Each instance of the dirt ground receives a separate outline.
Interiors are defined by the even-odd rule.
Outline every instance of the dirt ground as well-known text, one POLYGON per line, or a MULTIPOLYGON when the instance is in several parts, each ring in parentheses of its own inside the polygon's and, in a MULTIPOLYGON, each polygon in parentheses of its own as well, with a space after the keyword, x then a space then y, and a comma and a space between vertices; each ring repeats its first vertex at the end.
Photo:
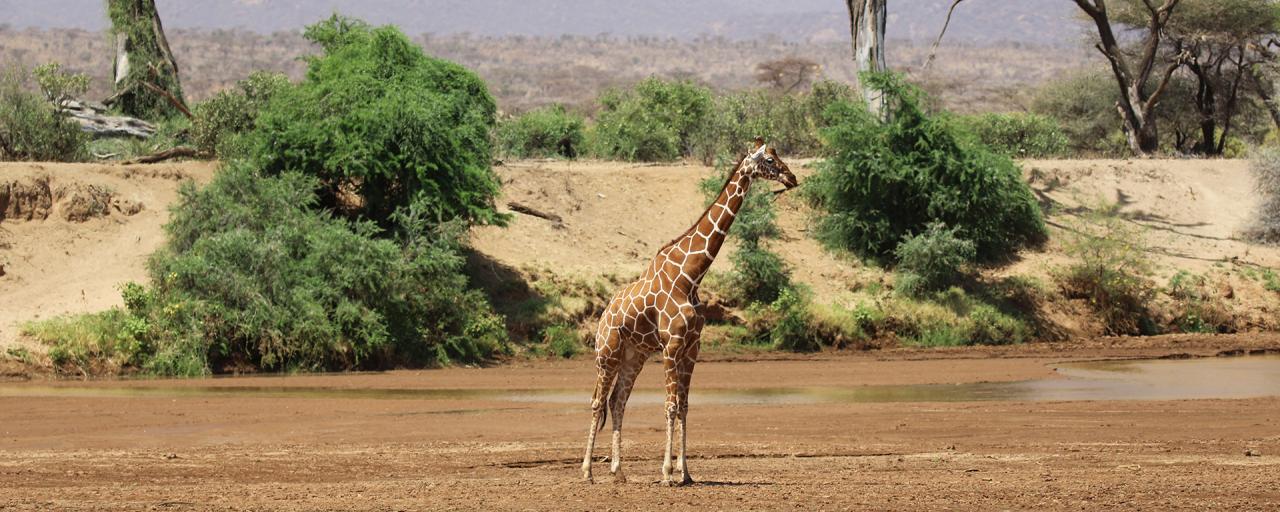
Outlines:
POLYGON ((67 200, 53 200, 46 218, 26 219, 7 218, 0 212, 0 314, 0 353, 10 344, 16 342, 19 327, 22 322, 71 313, 98 311, 122 304, 118 286, 129 281, 146 281, 146 258, 164 243, 163 225, 168 219, 168 207, 177 199, 179 184, 188 179, 203 183, 211 179, 216 165, 205 162, 189 163, 128 166, 87 164, 21 163, 0 163, 0 188, 12 183, 30 183, 36 179, 45 179, 54 196, 61 190, 92 186, 108 192, 115 200, 136 206, 141 209, 129 215, 112 207, 103 215, 77 221, 66 219, 67 200))
MULTIPOLYGON (((1115 340, 1002 348, 828 354, 772 360, 710 360, 697 366, 690 418, 690 467, 697 484, 679 489, 657 486, 664 427, 659 403, 633 399, 624 433, 625 484, 611 482, 605 462, 595 464, 597 484, 582 483, 579 466, 588 418, 590 361, 532 362, 482 369, 467 368, 363 374, 230 378, 181 381, 13 382, 0 385, 0 510, 648 510, 693 507, 711 510, 949 510, 1002 509, 1262 510, 1280 508, 1280 398, 1155 401, 832 403, 757 404, 699 403, 699 392, 766 386, 800 387, 1021 381, 1059 378, 1054 365, 1085 359, 1214 354, 1227 349, 1280 348, 1280 336, 1146 338, 1131 344, 1115 340), (574 392, 568 401, 510 401, 464 391, 562 389, 574 392), (442 396, 378 395, 372 390, 442 390, 442 396), (288 394, 289 389, 326 390, 318 395, 288 394), (255 391, 239 395, 229 387, 255 391)), ((657 390, 661 372, 651 367, 642 374, 639 392, 657 390)), ((607 441, 597 446, 597 460, 607 455, 607 441)))

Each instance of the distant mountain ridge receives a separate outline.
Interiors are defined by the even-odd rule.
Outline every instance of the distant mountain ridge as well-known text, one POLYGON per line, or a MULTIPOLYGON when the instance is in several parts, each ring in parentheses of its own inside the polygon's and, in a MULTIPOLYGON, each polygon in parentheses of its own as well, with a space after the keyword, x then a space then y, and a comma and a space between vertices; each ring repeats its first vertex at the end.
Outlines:
MULTIPOLYGON (((480 36, 555 36, 560 34, 671 37, 686 39, 706 35, 740 39, 758 39, 772 36, 791 41, 833 41, 848 38, 848 20, 843 2, 832 0, 648 0, 644 2, 606 0, 156 0, 166 27, 213 29, 241 28, 263 33, 297 30, 336 11, 376 23, 399 25, 406 33, 474 34, 480 36)), ((1063 0, 969 0, 958 7, 947 40, 971 44, 1016 43, 1061 46, 1077 44, 1081 25, 1072 18, 1077 7, 1063 0)), ((104 0, 0 0, 0 23, 15 27, 103 29, 107 26, 104 0)), ((942 24, 951 0, 890 0, 889 38, 923 41, 934 37, 942 24)))

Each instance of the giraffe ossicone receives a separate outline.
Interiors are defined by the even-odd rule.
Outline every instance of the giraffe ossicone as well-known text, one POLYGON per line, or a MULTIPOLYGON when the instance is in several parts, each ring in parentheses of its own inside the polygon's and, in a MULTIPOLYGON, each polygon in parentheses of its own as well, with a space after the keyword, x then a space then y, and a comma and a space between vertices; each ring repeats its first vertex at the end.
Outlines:
POLYGON ((610 470, 616 481, 625 481, 621 465, 621 434, 624 411, 636 379, 650 355, 661 352, 665 374, 667 442, 662 465, 662 483, 669 485, 692 483, 686 457, 686 423, 690 382, 699 351, 700 334, 704 324, 703 306, 697 295, 698 288, 722 246, 754 180, 761 179, 777 181, 789 189, 797 185, 798 181, 774 150, 757 137, 751 151, 741 159, 729 176, 716 199, 683 234, 662 247, 640 278, 624 287, 614 296, 602 314, 595 331, 596 383, 591 405, 592 416, 582 468, 585 480, 592 481, 592 457, 597 433, 603 429, 607 416, 613 416, 612 453, 610 459, 610 470), (673 467, 673 451, 678 436, 679 454, 673 467), (673 471, 680 473, 680 481, 673 480, 673 471))

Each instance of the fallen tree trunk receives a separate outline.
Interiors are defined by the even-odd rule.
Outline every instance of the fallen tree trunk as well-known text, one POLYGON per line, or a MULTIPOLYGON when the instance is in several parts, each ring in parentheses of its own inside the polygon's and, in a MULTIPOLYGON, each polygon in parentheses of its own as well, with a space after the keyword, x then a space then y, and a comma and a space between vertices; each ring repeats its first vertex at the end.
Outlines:
POLYGON ((556 214, 543 212, 528 206, 514 202, 509 202, 507 206, 513 211, 551 221, 555 223, 556 227, 564 227, 563 218, 556 214))
POLYGON ((133 137, 143 139, 149 139, 156 131, 156 127, 152 124, 142 120, 125 116, 111 116, 105 114, 106 108, 98 105, 68 99, 60 104, 61 111, 80 125, 82 131, 89 133, 95 138, 124 137, 133 137))
POLYGON ((126 165, 144 164, 155 163, 175 158, 193 158, 199 156, 199 152, 195 148, 184 146, 177 147, 147 155, 123 162, 122 163, 126 165))

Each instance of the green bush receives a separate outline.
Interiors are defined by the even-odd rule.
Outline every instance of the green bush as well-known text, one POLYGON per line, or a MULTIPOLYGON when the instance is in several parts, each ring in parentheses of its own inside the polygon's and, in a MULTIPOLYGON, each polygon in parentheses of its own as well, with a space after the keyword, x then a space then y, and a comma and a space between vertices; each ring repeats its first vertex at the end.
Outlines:
POLYGON ((572 358, 582 353, 586 348, 582 342, 582 338, 574 327, 562 324, 550 326, 543 330, 542 341, 547 353, 554 356, 567 359, 572 358))
POLYGON ((192 142, 204 154, 222 157, 235 156, 242 148, 237 147, 238 138, 253 129, 259 112, 276 93, 290 86, 287 77, 278 73, 260 71, 252 74, 246 79, 239 82, 234 90, 220 92, 213 97, 197 105, 193 110, 191 133, 192 142))
POLYGON ((81 73, 73 73, 64 71, 59 63, 53 62, 36 67, 32 72, 45 98, 56 106, 61 106, 64 101, 75 99, 87 92, 90 82, 88 75, 81 73))
POLYGON ((1081 220, 1075 223, 1064 244, 1065 253, 1076 261, 1057 271, 1057 278, 1064 293, 1068 298, 1084 299, 1101 316, 1108 334, 1153 334, 1155 329, 1150 319, 1148 304, 1154 296, 1154 285, 1149 278, 1152 268, 1142 232, 1119 215, 1117 204, 1099 204, 1083 215, 1081 220))
POLYGON ((769 307, 773 315, 774 320, 769 333, 769 338, 775 349, 797 352, 812 352, 820 349, 816 339, 810 335, 810 327, 812 316, 809 311, 809 300, 800 292, 792 287, 782 290, 777 299, 769 307))
POLYGON ((963 273, 965 266, 972 262, 976 255, 975 243, 956 237, 956 229, 947 229, 943 223, 931 223, 924 232, 904 239, 896 248, 894 253, 898 263, 898 271, 897 290, 910 296, 920 296, 927 292, 943 289, 957 282, 963 273))
POLYGON ((903 344, 917 346, 945 346, 1014 344, 1026 342, 1032 338, 1033 330, 1024 319, 1001 310, 995 305, 969 295, 962 289, 954 287, 919 300, 902 297, 891 300, 885 303, 873 330, 884 333, 893 333, 903 344))
POLYGON ((692 154, 696 133, 704 124, 714 108, 710 89, 687 81, 667 81, 653 76, 636 84, 631 90, 608 90, 597 99, 600 109, 589 135, 592 152, 596 157, 632 161, 666 161, 692 154))
POLYGON ((319 179, 322 206, 389 227, 393 214, 411 206, 436 223, 457 219, 472 223, 500 223, 504 218, 493 206, 500 185, 491 168, 490 132, 494 125, 495 105, 484 82, 462 66, 427 56, 395 27, 370 28, 365 23, 336 16, 307 28, 305 36, 322 47, 325 54, 309 58, 305 81, 275 93, 258 116, 251 146, 255 163, 270 176, 296 170, 319 179))
POLYGON ((1073 74, 1062 79, 1048 82, 1035 92, 1031 109, 1033 113, 1057 120, 1070 148, 1073 153, 1090 153, 1116 156, 1128 154, 1127 142, 1122 137, 1118 141, 1113 135, 1120 132, 1120 123, 1114 106, 1118 95, 1116 83, 1110 72, 1097 71, 1073 74))
POLYGON ((1059 157, 1066 154, 1068 141, 1055 119, 1035 114, 1015 113, 988 113, 974 116, 963 116, 957 119, 962 127, 976 135, 980 141, 998 153, 1013 158, 1044 158, 1059 157))
POLYGON ((848 85, 831 81, 819 81, 806 95, 787 94, 766 90, 751 90, 728 93, 714 97, 712 110, 705 123, 695 132, 692 155, 709 165, 726 152, 735 154, 743 142, 760 136, 783 154, 794 157, 815 156, 821 152, 819 129, 823 127, 823 111, 833 103, 855 99, 856 95, 848 85))
MULTIPOLYGON (((0 70, 0 159, 12 161, 80 161, 86 158, 89 138, 76 123, 63 116, 54 104, 33 91, 31 74, 25 70, 14 68, 0 70)), ((60 96, 66 92, 66 88, 54 83, 47 84, 55 89, 45 89, 44 94, 56 94, 60 96)), ((48 74, 42 75, 43 81, 68 78, 63 75, 44 68, 48 74)))
POLYGON ((829 156, 805 185, 806 194, 816 213, 816 237, 829 249, 847 251, 876 260, 893 260, 893 251, 903 238, 926 230, 928 225, 938 221, 955 228, 955 236, 974 242, 978 260, 987 261, 1008 257, 1021 247, 1041 242, 1047 237, 1040 209, 1016 165, 1010 159, 976 143, 971 135, 963 132, 946 115, 928 115, 921 107, 920 93, 896 75, 872 74, 865 76, 867 84, 884 92, 890 121, 881 123, 859 104, 837 103, 827 110, 830 127, 823 131, 829 156))
POLYGON ((62 316, 23 325, 23 333, 49 344, 48 355, 55 367, 66 372, 80 374, 93 374, 102 371, 117 371, 122 368, 140 365, 144 360, 145 345, 140 339, 146 328, 146 322, 117 307, 106 311, 79 316, 62 316))
POLYGON ((246 360, 261 368, 341 369, 406 364, 444 364, 453 360, 476 361, 491 356, 504 342, 503 324, 477 291, 468 290, 454 224, 431 229, 415 217, 400 220, 418 228, 412 238, 382 240, 372 223, 349 223, 314 209, 316 180, 292 172, 266 179, 241 166, 224 170, 212 184, 199 192, 187 187, 167 229, 170 244, 149 263, 159 305, 152 311, 175 310, 165 322, 173 325, 172 319, 203 319, 198 329, 179 333, 199 340, 214 361, 246 360))
POLYGON ((1020 344, 1030 339, 1031 331, 1025 323, 1014 317, 1004 313, 992 306, 985 304, 978 304, 973 307, 968 317, 972 325, 968 341, 972 344, 990 345, 1013 344, 1020 344))
POLYGON ((790 270, 786 263, 775 253, 755 243, 744 243, 729 257, 734 269, 728 274, 726 285, 732 292, 732 300, 748 303, 757 302, 766 304, 775 301, 784 290, 791 285, 790 270))
POLYGON ((576 157, 583 144, 585 122, 582 116, 567 112, 561 104, 534 110, 500 123, 495 131, 499 153, 511 157, 520 158, 561 156, 571 158, 576 157))
POLYGON ((73 318, 36 334, 51 346, 55 359, 78 367, 91 366, 90 360, 108 358, 118 367, 165 375, 196 375, 233 370, 345 370, 427 365, 484 360, 503 348, 506 334, 501 318, 492 313, 480 292, 468 289, 458 248, 459 225, 451 224, 432 229, 413 217, 400 221, 418 227, 417 236, 395 240, 380 238, 378 229, 369 221, 349 222, 315 208, 317 180, 292 171, 273 177, 261 176, 242 163, 224 168, 207 187, 198 190, 187 184, 166 228, 169 242, 149 260, 150 288, 133 285, 124 287, 125 310, 73 318))
POLYGON ((1233 332, 1236 328, 1233 316, 1228 306, 1212 288, 1208 279, 1203 275, 1196 275, 1182 270, 1171 277, 1165 291, 1174 303, 1174 326, 1179 332, 1222 333, 1233 332))

